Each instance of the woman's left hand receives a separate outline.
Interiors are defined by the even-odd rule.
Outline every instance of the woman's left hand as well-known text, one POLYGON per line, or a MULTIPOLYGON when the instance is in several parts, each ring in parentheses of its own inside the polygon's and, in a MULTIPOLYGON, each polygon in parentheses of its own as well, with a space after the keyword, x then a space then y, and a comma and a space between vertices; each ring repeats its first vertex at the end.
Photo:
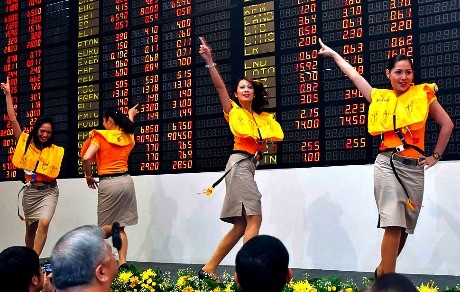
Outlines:
POLYGON ((138 104, 135 105, 131 108, 128 110, 128 116, 131 121, 134 121, 134 117, 140 112, 137 109, 137 107, 140 105, 138 104))
POLYGON ((436 159, 432 156, 427 156, 429 157, 423 156, 419 156, 418 159, 418 164, 420 168, 424 168, 425 170, 435 165, 438 161, 438 159, 436 159))

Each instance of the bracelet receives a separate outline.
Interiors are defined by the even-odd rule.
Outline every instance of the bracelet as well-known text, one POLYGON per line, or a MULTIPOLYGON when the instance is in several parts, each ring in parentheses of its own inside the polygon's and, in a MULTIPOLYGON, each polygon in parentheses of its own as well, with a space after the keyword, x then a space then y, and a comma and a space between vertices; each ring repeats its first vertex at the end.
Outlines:
POLYGON ((86 175, 83 177, 87 178, 85 179, 92 178, 92 174, 88 175, 84 174, 86 175))
POLYGON ((212 68, 216 66, 218 64, 214 63, 210 65, 206 64, 205 67, 209 69, 210 68, 212 68))

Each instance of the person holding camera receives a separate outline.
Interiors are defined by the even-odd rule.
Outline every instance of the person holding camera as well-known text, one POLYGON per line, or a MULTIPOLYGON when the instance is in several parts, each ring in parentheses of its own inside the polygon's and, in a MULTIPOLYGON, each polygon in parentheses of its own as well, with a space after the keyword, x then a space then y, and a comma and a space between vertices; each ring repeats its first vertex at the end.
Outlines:
POLYGON ((7 248, 0 253, 0 275, 1 291, 30 292, 38 292, 43 290, 43 292, 53 292, 54 288, 51 282, 52 274, 45 275, 40 266, 38 254, 33 249, 22 246, 13 246, 8 248, 7 248))
POLYGON ((111 285, 117 274, 117 263, 112 251, 111 246, 104 240, 105 236, 104 232, 101 228, 94 225, 85 225, 70 231, 60 238, 54 247, 51 254, 51 263, 53 272, 52 276, 54 284, 58 292, 68 292, 72 291, 87 292, 109 292, 111 285))

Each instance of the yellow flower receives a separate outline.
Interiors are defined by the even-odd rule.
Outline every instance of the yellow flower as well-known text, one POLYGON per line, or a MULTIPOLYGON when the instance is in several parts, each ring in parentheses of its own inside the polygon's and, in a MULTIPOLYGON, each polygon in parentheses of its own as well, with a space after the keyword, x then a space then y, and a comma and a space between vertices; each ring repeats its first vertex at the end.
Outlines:
POLYGON ((186 281, 186 277, 185 276, 181 276, 181 278, 180 276, 177 282, 177 286, 181 287, 181 286, 185 285, 186 281))
POLYGON ((346 288, 345 291, 348 292, 353 292, 353 288, 346 288))
POLYGON ((334 286, 332 286, 332 291, 336 291, 336 287, 334 286))
POLYGON ((128 285, 132 288, 133 288, 137 285, 141 283, 141 282, 137 276, 135 276, 131 278, 130 281, 130 285, 128 285))
POLYGON ((193 288, 189 286, 188 286, 181 291, 183 292, 193 292, 193 288))
POLYGON ((231 284, 227 284, 226 288, 225 288, 224 292, 234 292, 231 288, 231 284))
POLYGON ((120 272, 119 278, 122 282, 127 283, 132 275, 134 275, 130 272, 122 272, 121 274, 120 272))
POLYGON ((291 281, 289 284, 289 285, 293 290, 295 292, 316 292, 317 290, 309 284, 307 280, 303 281, 299 281, 295 282, 292 280, 291 281))
POLYGON ((157 275, 151 270, 153 269, 149 269, 145 271, 140 275, 143 280, 146 280, 151 277, 155 277, 157 275))
POLYGON ((439 291, 437 286, 433 285, 435 284, 431 282, 426 285, 422 284, 421 286, 417 288, 417 291, 422 292, 435 292, 439 291))
POLYGON ((213 291, 214 292, 220 292, 220 287, 216 287, 213 291))

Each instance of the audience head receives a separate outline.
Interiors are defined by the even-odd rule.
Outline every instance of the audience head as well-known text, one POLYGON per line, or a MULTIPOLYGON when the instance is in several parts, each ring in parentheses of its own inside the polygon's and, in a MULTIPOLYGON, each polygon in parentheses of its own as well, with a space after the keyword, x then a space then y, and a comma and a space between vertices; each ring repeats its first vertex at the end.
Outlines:
POLYGON ((0 275, 1 291, 8 291, 25 292, 30 291, 41 291, 44 283, 44 275, 40 267, 39 258, 36 252, 32 249, 22 246, 14 246, 7 248, 0 253, 0 275))
POLYGON ((390 274, 385 274, 377 278, 370 288, 370 292, 415 292, 417 291, 413 283, 405 276, 401 274, 393 273, 388 273, 390 274))
POLYGON ((287 250, 281 241, 274 237, 267 235, 259 235, 246 242, 237 254, 235 263, 236 267, 235 280, 244 292, 262 291, 271 292, 281 292, 285 284, 289 282, 292 277, 291 271, 288 267, 289 261, 289 255, 287 250))
POLYGON ((112 252, 110 245, 104 239, 105 237, 102 229, 96 226, 87 225, 75 229, 67 233, 59 239, 52 251, 51 258, 51 263, 53 271, 53 283, 58 291, 72 290, 72 288, 78 287, 80 292, 83 289, 90 289, 90 291, 109 291, 111 283, 115 278, 117 274, 117 264, 112 252))

